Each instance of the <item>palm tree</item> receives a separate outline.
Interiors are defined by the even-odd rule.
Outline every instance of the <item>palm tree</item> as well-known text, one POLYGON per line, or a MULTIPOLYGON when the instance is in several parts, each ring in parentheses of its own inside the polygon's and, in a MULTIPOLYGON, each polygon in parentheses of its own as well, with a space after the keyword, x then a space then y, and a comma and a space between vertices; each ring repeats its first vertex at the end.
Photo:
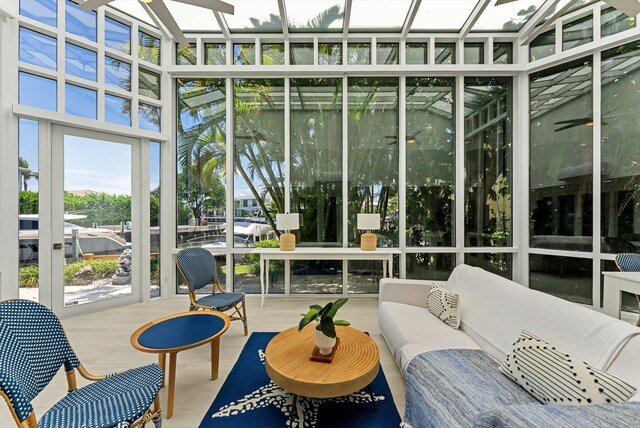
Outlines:
POLYGON ((21 178, 22 176, 23 191, 26 192, 28 191, 28 181, 32 178, 38 178, 38 173, 33 171, 29 169, 29 165, 27 160, 20 156, 18 161, 19 167, 19 171, 21 178))

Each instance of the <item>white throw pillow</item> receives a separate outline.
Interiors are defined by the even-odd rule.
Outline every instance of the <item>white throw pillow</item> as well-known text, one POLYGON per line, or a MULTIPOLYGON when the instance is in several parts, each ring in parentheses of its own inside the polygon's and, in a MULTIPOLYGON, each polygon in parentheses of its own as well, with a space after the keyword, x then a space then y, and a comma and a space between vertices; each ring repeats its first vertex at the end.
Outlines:
POLYGON ((579 405, 618 403, 628 401, 634 394, 637 388, 614 376, 584 363, 559 350, 554 346, 528 332, 523 330, 514 345, 512 351, 498 369, 516 382, 523 388, 544 404, 556 404, 579 405))
POLYGON ((457 293, 450 292, 439 286, 433 284, 428 292, 427 301, 427 307, 430 312, 452 328, 458 329, 460 324, 459 309, 459 297, 457 293))

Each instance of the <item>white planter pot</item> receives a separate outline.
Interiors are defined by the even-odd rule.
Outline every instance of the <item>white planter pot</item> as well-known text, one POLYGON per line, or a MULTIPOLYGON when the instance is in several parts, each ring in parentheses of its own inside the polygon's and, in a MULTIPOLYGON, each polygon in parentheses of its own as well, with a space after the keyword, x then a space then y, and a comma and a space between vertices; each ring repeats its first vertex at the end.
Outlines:
POLYGON ((315 329, 315 339, 316 345, 318 348, 321 355, 330 355, 336 343, 336 338, 330 338, 323 333, 322 331, 315 329))

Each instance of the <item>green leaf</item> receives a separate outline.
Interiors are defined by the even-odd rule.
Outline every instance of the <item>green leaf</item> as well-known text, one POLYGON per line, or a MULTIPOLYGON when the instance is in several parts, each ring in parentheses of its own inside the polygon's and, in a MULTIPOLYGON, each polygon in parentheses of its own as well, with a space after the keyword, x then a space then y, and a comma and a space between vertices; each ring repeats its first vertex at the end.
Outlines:
POLYGON ((341 298, 332 303, 331 309, 327 312, 327 316, 334 317, 339 309, 348 301, 348 298, 341 298))
POLYGON ((312 305, 308 307, 311 309, 316 309, 319 313, 322 309, 322 307, 320 305, 312 305))
POLYGON ((319 325, 321 330, 327 337, 334 338, 336 337, 336 332, 333 320, 331 317, 324 316, 321 320, 319 325))
POLYGON ((350 324, 351 323, 345 320, 335 320, 334 323, 334 325, 339 326, 349 326, 350 324))
POLYGON ((332 307, 333 303, 329 303, 319 311, 318 315, 321 319, 328 314, 332 307))
POLYGON ((316 319, 319 315, 317 310, 315 308, 311 308, 308 312, 301 320, 299 324, 298 329, 300 331, 307 325, 312 321, 316 319))

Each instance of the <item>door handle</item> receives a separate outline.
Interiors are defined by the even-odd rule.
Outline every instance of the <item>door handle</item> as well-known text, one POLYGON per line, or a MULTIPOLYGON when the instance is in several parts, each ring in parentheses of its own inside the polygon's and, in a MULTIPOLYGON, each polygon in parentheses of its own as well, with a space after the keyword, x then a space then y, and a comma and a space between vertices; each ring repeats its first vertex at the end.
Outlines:
POLYGON ((56 250, 61 250, 63 248, 63 244, 61 243, 54 243, 53 245, 53 249, 56 250))

